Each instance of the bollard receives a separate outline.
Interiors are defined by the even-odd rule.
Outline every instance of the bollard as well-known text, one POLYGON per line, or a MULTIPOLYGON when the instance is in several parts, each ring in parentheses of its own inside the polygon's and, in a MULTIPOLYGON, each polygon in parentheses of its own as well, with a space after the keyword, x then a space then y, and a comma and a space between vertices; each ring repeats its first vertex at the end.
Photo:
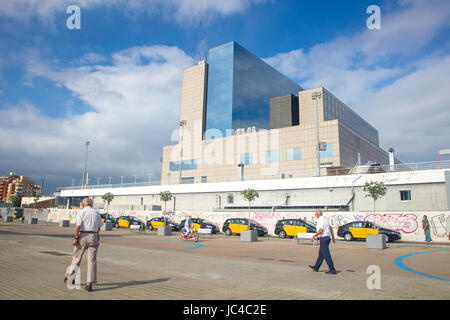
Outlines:
POLYGON ((70 227, 70 221, 68 220, 62 220, 60 221, 59 222, 59 226, 62 227, 70 227))
POLYGON ((32 218, 28 220, 28 224, 37 224, 38 223, 38 219, 36 218, 32 218))
POLYGON ((385 249, 386 247, 386 235, 382 234, 378 234, 374 235, 375 234, 370 234, 366 236, 366 247, 369 249, 385 249))
POLYGON ((249 242, 255 242, 257 241, 257 237, 258 235, 257 230, 242 230, 240 236, 240 241, 249 242))
POLYGON ((101 228, 102 231, 112 231, 113 229, 113 224, 110 222, 105 222, 101 228))

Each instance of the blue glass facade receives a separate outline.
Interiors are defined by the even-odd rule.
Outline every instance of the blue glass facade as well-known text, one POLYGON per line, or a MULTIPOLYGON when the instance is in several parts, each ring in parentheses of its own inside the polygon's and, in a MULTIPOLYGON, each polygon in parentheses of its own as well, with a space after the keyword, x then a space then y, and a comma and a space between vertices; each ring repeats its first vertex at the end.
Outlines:
MULTIPOLYGON (((194 158, 193 160, 183 160, 182 163, 182 170, 193 170, 197 169, 197 162, 194 158)), ((169 164, 169 171, 179 171, 180 169, 180 161, 171 161, 169 164)))
POLYGON ((269 98, 290 93, 296 95, 302 88, 241 46, 235 42, 230 42, 209 50, 209 62, 207 104, 206 129, 218 129, 225 136, 230 133, 226 130, 253 127, 260 129, 269 129, 270 115, 269 98))

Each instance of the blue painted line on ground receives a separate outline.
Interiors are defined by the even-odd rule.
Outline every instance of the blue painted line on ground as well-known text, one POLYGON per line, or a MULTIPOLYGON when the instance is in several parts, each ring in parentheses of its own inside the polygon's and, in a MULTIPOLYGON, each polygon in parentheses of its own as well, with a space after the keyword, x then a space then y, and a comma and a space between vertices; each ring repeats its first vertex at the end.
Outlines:
POLYGON ((177 249, 149 249, 149 250, 166 251, 177 251, 188 250, 197 249, 205 246, 203 244, 195 243, 188 243, 196 246, 192 247, 189 247, 177 249))
POLYGON ((429 251, 414 253, 403 255, 396 258, 394 260, 395 265, 405 270, 416 274, 435 279, 443 281, 450 281, 450 279, 443 278, 435 276, 421 272, 415 270, 403 264, 403 259, 407 257, 416 255, 421 254, 431 253, 438 252, 446 251, 450 251, 450 250, 432 250, 434 251, 429 251))

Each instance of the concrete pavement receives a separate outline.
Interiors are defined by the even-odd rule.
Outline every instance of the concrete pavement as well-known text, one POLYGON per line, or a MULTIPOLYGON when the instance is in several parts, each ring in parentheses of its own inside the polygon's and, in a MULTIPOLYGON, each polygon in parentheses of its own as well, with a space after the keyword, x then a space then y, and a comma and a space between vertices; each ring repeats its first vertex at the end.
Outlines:
MULTIPOLYGON (((362 241, 349 243, 340 241, 330 246, 338 275, 328 275, 323 272, 315 273, 308 268, 308 264, 313 264, 317 256, 318 247, 308 242, 297 244, 291 239, 285 240, 262 238, 255 243, 240 242, 238 237, 215 236, 211 239, 202 239, 198 244, 181 241, 178 235, 167 237, 156 236, 156 232, 139 233, 128 230, 117 230, 101 233, 101 243, 98 262, 99 280, 92 292, 68 288, 63 282, 64 273, 71 260, 73 229, 44 224, 32 225, 1 222, 0 227, 0 299, 162 299, 166 300, 177 299, 195 300, 202 299, 236 300, 295 299, 450 299, 450 281, 439 280, 404 270, 394 264, 394 259, 405 254, 421 253, 403 258, 403 263, 414 270, 443 279, 450 279, 450 246, 438 246, 410 244, 393 244, 384 250, 368 250, 362 241), (366 269, 371 265, 379 266, 381 273, 381 289, 368 290, 367 283, 369 276, 366 269)), ((83 284, 86 278, 86 266, 84 260, 81 267, 83 284)), ((321 271, 326 271, 325 261, 321 271)))

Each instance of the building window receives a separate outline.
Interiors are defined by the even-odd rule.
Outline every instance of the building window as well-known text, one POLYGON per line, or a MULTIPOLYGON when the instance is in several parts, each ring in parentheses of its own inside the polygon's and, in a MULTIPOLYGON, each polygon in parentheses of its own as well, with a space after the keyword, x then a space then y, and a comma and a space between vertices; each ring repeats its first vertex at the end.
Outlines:
POLYGON ((201 182, 204 183, 208 182, 207 181, 207 176, 202 176, 201 178, 201 182))
POLYGON ((234 197, 232 193, 230 193, 229 195, 228 193, 227 199, 227 203, 229 204, 233 204, 234 202, 234 197))
POLYGON ((333 155, 333 144, 326 143, 326 150, 320 151, 320 158, 325 158, 334 156, 333 155))
POLYGON ((286 149, 286 160, 300 160, 301 158, 301 151, 300 147, 296 147, 294 148, 290 148, 286 149))
POLYGON ((403 201, 411 201, 412 197, 411 199, 411 190, 401 190, 400 193, 400 200, 403 201))
POLYGON ((240 163, 245 164, 243 165, 248 165, 253 163, 252 158, 252 153, 244 153, 246 154, 241 154, 240 157, 240 163))
MULTIPOLYGON (((193 170, 197 169, 197 163, 195 159, 191 159, 193 160, 183 160, 182 163, 182 170, 193 170)), ((169 164, 169 171, 179 171, 180 169, 180 161, 171 161, 169 164)))
POLYGON ((279 150, 269 150, 267 151, 266 152, 266 162, 268 163, 275 162, 279 162, 279 150))
POLYGON ((180 182, 182 183, 180 184, 193 184, 194 182, 194 177, 182 177, 180 182))

